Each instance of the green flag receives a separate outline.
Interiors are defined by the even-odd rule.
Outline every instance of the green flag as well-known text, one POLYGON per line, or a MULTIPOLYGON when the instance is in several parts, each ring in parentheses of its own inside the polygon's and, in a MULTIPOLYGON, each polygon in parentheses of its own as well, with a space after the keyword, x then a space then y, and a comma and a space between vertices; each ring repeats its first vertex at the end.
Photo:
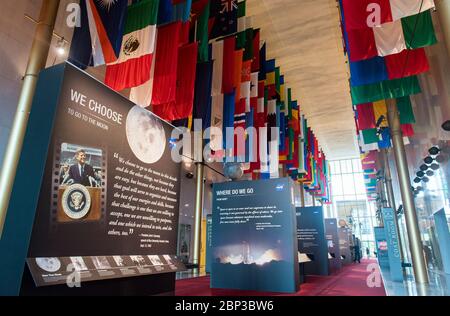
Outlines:
POLYGON ((351 92, 353 104, 361 104, 375 102, 380 100, 398 98, 406 96, 420 93, 421 89, 418 80, 416 76, 412 76, 403 78, 400 79, 390 80, 368 85, 354 86, 351 88, 351 92))
POLYGON ((364 144, 368 145, 369 144, 378 143, 379 141, 379 137, 377 134, 377 129, 366 129, 368 130, 363 130, 362 133, 364 144))
POLYGON ((409 96, 405 96, 407 97, 398 98, 397 100, 397 104, 400 116, 400 122, 402 125, 405 124, 415 124, 416 122, 414 113, 412 107, 411 101, 409 96))
POLYGON ((419 48, 433 45, 437 43, 437 41, 433 24, 430 10, 418 14, 401 19, 405 41, 408 49, 415 49, 419 48))

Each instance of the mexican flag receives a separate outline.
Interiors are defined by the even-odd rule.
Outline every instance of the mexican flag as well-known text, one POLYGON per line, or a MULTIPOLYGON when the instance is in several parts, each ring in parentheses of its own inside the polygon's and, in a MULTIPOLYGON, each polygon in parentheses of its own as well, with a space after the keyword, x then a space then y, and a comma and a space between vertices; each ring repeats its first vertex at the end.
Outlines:
POLYGON ((119 59, 114 63, 108 65, 106 71, 105 82, 108 86, 117 91, 142 85, 150 79, 151 70, 155 48, 157 28, 156 27, 158 16, 159 0, 143 0, 128 7, 125 29, 119 59))

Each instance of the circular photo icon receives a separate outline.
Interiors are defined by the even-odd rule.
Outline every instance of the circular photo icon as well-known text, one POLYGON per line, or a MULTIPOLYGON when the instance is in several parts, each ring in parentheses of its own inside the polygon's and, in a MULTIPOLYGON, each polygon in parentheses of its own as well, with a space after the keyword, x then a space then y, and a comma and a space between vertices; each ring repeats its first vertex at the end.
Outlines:
POLYGON ((137 158, 144 163, 151 164, 158 162, 163 156, 166 146, 166 135, 161 121, 150 112, 138 106, 134 106, 130 111, 127 117, 126 124, 126 134, 129 145, 132 151, 137 158))
POLYGON ((91 198, 88 189, 84 186, 80 184, 73 184, 66 189, 62 197, 62 205, 64 213, 70 218, 76 220, 84 218, 89 212, 91 205, 91 198))
POLYGON ((49 258, 36 258, 35 260, 37 265, 43 270, 47 272, 57 272, 61 267, 61 263, 59 259, 55 257, 51 257, 49 258))

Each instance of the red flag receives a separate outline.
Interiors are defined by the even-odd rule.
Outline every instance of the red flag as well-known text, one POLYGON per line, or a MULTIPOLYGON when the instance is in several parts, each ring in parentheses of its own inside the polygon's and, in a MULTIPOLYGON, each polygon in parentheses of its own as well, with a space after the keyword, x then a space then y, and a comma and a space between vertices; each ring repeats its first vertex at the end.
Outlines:
POLYGON ((414 130, 412 124, 402 124, 401 127, 403 134, 404 137, 410 137, 414 136, 414 130))
POLYGON ((384 57, 387 69, 389 79, 391 80, 416 75, 428 71, 430 67, 428 61, 424 48, 412 50, 405 50, 402 52, 397 54, 386 56, 384 57))
POLYGON ((347 31, 354 29, 358 29, 370 27, 374 27, 376 25, 382 24, 393 21, 390 3, 390 0, 343 0, 343 8, 345 19, 347 31), (376 22, 372 17, 377 17, 378 12, 380 14, 378 23, 368 25, 368 22, 376 22))
MULTIPOLYGON (((230 72, 232 72, 234 76, 233 84, 233 88, 236 89, 235 97, 235 101, 237 104, 240 100, 241 96, 241 82, 242 76, 243 60, 243 56, 244 50, 242 49, 243 50, 238 50, 234 52, 235 57, 234 58, 234 65, 233 69, 230 69, 230 72)), ((224 65, 224 75, 227 71, 227 67, 226 69, 224 65)))
POLYGON ((260 53, 259 55, 260 47, 260 30, 258 29, 254 31, 253 48, 254 55, 252 63, 252 72, 258 72, 260 69, 260 53))
POLYGON ((177 69, 178 61, 178 52, 182 22, 175 22, 162 26, 158 29, 156 55, 153 83, 153 88, 152 105, 160 105, 175 102, 176 98, 177 69))
POLYGON ((179 53, 177 74, 177 78, 176 101, 170 103, 159 105, 153 108, 153 112, 157 115, 166 120, 171 121, 187 118, 192 114, 193 108, 194 92, 196 73, 197 55, 198 47, 198 43, 192 43, 179 48, 179 53))
MULTIPOLYGON (((235 74, 234 70, 236 66, 235 63, 235 55, 236 57, 235 51, 236 41, 234 36, 224 39, 224 55, 222 85, 223 93, 226 94, 232 93, 235 87, 235 74)), ((240 78, 240 71, 239 73, 239 80, 240 78)), ((242 57, 241 62, 242 64, 242 57)))
POLYGON ((348 30, 348 43, 349 47, 347 48, 349 52, 350 61, 353 62, 369 59, 378 56, 378 52, 375 40, 374 31, 370 28, 362 28, 364 29, 348 30))
POLYGON ((371 103, 366 103, 368 104, 363 104, 357 105, 357 117, 358 128, 359 130, 363 130, 375 128, 376 119, 375 118, 373 104, 371 103))

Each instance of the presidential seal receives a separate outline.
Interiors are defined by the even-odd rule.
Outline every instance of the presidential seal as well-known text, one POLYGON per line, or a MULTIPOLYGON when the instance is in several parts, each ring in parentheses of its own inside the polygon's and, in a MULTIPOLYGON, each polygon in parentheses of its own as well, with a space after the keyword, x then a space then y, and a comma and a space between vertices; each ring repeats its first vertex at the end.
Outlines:
POLYGON ((87 215, 90 209, 91 205, 91 198, 89 192, 86 187, 80 184, 73 184, 66 189, 62 197, 62 205, 64 213, 70 218, 76 220, 81 219, 87 215))

